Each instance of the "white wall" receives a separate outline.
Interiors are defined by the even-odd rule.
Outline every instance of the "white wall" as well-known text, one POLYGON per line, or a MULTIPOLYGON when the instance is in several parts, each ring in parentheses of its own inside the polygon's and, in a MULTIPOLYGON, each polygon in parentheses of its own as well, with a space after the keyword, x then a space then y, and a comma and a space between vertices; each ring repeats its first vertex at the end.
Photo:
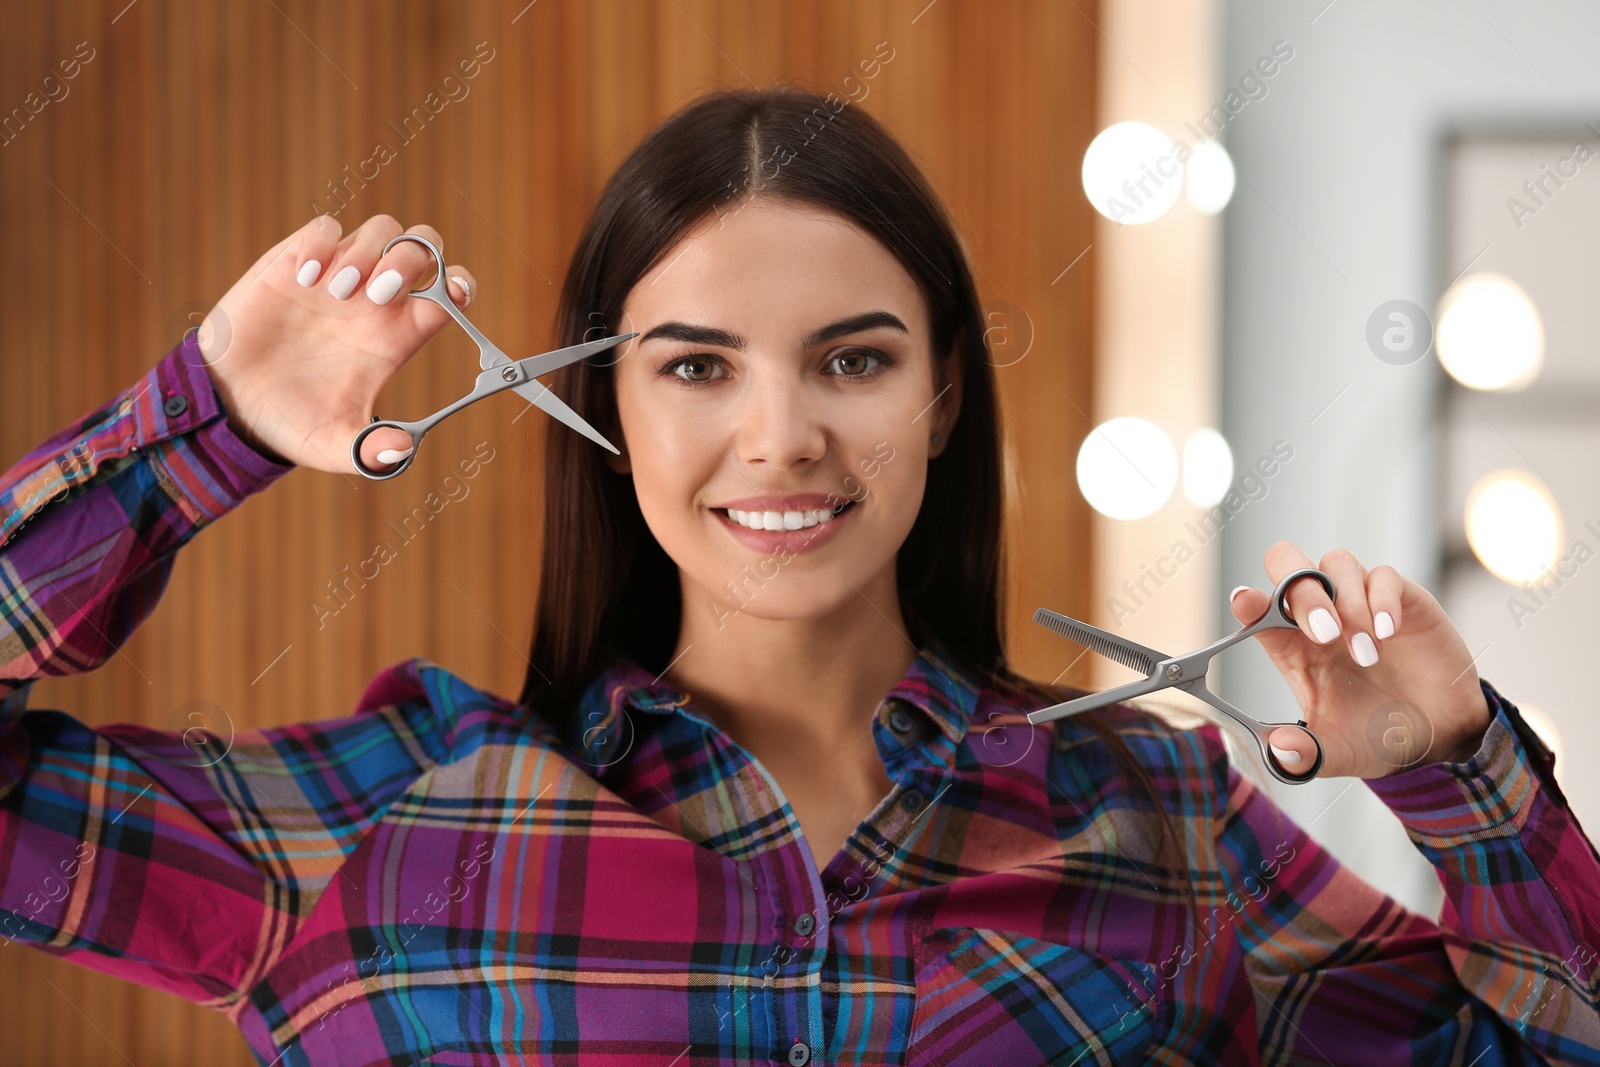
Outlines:
MULTIPOLYGON (((1460 518, 1440 512, 1444 456, 1433 419, 1442 375, 1434 358, 1401 368, 1377 360, 1363 339, 1368 316, 1384 301, 1404 297, 1432 310, 1443 283, 1468 264, 1442 262, 1436 251, 1440 218, 1434 169, 1440 129, 1469 122, 1600 118, 1600 68, 1592 54, 1600 35, 1600 5, 1550 0, 1310 0, 1296 3, 1224 0, 1219 65, 1221 82, 1234 81, 1279 39, 1294 47, 1294 57, 1229 124, 1223 137, 1241 176, 1224 221, 1222 426, 1238 457, 1254 457, 1280 437, 1294 445, 1295 458, 1274 481, 1269 497, 1243 510, 1223 534, 1221 588, 1266 584, 1261 555, 1280 537, 1300 543, 1315 563, 1331 547, 1349 548, 1368 566, 1389 562, 1442 597, 1441 529, 1460 518)), ((1436 915, 1440 897, 1433 873, 1364 784, 1348 779, 1274 789, 1279 801, 1344 861, 1410 906, 1436 915)), ((1528 643, 1489 640, 1502 620, 1456 617, 1473 652, 1490 643, 1478 670, 1509 697, 1543 705, 1553 716, 1588 714, 1589 708, 1550 708, 1551 694, 1524 695, 1536 682, 1528 643)), ((1290 692, 1259 648, 1231 663, 1222 688, 1229 700, 1262 716, 1293 718, 1290 692)), ((1546 627, 1544 651, 1551 662, 1587 667, 1600 625, 1567 609, 1568 628, 1546 627)))

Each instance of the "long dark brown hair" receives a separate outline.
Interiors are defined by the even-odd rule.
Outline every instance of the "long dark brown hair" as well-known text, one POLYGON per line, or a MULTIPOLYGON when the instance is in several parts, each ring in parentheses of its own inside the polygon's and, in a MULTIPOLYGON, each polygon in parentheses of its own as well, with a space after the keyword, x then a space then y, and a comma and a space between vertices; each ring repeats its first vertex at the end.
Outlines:
MULTIPOLYGON (((1055 703, 1081 691, 1027 679, 1009 667, 1003 634, 1002 435, 981 307, 960 240, 937 196, 898 142, 867 112, 790 84, 715 92, 702 96, 662 122, 627 156, 605 187, 573 253, 560 297, 555 344, 563 347, 622 331, 622 307, 632 287, 700 221, 735 208, 748 192, 819 207, 844 216, 887 247, 916 282, 928 306, 934 359, 963 351, 962 403, 944 452, 930 462, 920 511, 895 561, 901 610, 916 646, 936 642, 982 683, 1029 708, 1055 703)), ((519 701, 564 733, 582 690, 616 657, 628 656, 654 672, 667 667, 677 640, 681 606, 678 569, 647 527, 630 478, 610 469, 604 451, 554 420, 547 420, 544 546, 530 668, 519 701)), ((621 440, 613 378, 608 360, 578 361, 556 371, 550 387, 610 440, 621 440)), ((1083 717, 1159 818, 1163 840, 1179 842, 1152 780, 1110 722, 1094 713, 1083 717)))

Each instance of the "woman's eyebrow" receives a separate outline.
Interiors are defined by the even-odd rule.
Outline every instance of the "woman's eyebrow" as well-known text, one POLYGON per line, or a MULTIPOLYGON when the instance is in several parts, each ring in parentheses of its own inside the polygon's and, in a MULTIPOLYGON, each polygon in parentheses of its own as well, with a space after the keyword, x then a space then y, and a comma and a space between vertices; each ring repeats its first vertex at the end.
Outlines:
MULTIPOLYGON (((738 334, 718 328, 675 321, 660 323, 646 334, 639 343, 659 338, 720 347, 743 351, 748 343, 738 334)), ((873 310, 831 323, 816 330, 801 339, 802 347, 810 348, 842 336, 880 326, 892 327, 906 333, 910 332, 899 317, 885 310, 873 310)))
POLYGON ((873 310, 840 320, 816 330, 802 339, 802 347, 809 348, 825 343, 838 337, 880 326, 892 327, 908 334, 908 329, 899 317, 885 310, 873 310))

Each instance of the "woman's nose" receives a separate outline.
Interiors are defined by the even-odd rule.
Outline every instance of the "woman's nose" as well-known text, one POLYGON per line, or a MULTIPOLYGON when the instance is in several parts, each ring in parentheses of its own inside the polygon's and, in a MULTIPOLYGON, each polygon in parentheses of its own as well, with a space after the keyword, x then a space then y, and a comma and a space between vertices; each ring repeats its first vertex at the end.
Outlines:
POLYGON ((825 413, 818 410, 819 399, 808 392, 802 384, 785 377, 756 375, 748 387, 733 426, 735 455, 745 463, 761 462, 778 469, 786 469, 799 463, 820 458, 826 444, 821 420, 825 413))

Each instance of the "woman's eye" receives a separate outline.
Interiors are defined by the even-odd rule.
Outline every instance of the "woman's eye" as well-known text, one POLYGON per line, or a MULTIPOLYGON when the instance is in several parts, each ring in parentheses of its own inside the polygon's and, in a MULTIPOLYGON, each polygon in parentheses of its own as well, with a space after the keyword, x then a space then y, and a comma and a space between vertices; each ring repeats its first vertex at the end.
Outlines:
MULTIPOLYGON (((684 385, 706 384, 729 376, 721 357, 710 354, 694 354, 680 357, 671 361, 661 369, 661 374, 676 377, 684 385)), ((894 359, 882 353, 869 350, 847 350, 828 359, 828 367, 838 366, 838 370, 828 370, 829 375, 865 381, 874 379, 883 368, 894 364, 894 359)))
POLYGON ((865 378, 873 376, 875 370, 886 362, 885 358, 879 354, 862 350, 850 350, 833 357, 830 363, 838 365, 841 369, 837 376, 865 378), (868 361, 872 361, 869 366, 868 361))
POLYGON ((674 361, 665 370, 685 382, 696 384, 715 380, 711 373, 718 367, 718 362, 714 357, 707 355, 686 356, 674 361))

